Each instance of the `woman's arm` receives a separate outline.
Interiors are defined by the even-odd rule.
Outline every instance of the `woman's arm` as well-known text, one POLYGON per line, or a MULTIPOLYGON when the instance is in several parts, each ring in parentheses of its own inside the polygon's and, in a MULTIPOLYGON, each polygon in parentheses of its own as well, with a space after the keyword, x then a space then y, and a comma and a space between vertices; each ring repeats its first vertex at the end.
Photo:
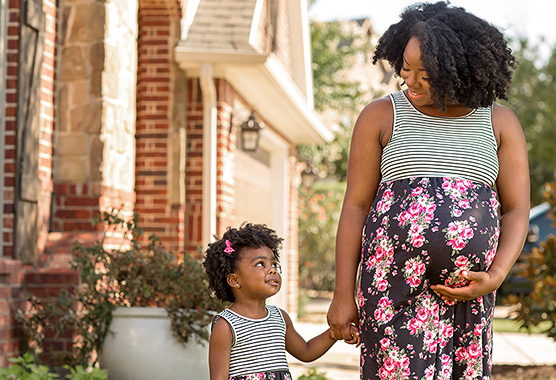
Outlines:
MULTIPOLYGON (((295 329, 290 317, 285 311, 281 310, 283 316, 286 324, 286 351, 299 360, 304 362, 308 362, 316 360, 329 350, 332 345, 337 341, 334 337, 330 329, 328 329, 319 335, 311 339, 307 343, 305 340, 295 329)), ((359 345, 359 333, 354 329, 352 332, 352 337, 349 343, 355 344, 359 345)))
POLYGON ((520 123, 514 113, 506 107, 495 104, 493 111, 493 126, 499 142, 498 157, 500 169, 496 184, 501 207, 500 235, 496 254, 491 266, 487 272, 467 272, 462 275, 470 281, 469 286, 458 288, 450 288, 442 285, 430 286, 446 300, 470 300, 490 293, 499 288, 521 252, 527 232, 529 223, 530 197, 529 176, 526 143, 520 123))
POLYGON ((211 332, 209 347, 209 360, 210 380, 228 380, 229 376, 229 371, 230 355, 233 339, 231 328, 226 320, 219 318, 214 325, 211 332))
POLYGON ((351 335, 350 330, 350 325, 358 325, 358 318, 354 295, 357 268, 360 260, 362 234, 362 230, 380 181, 380 161, 383 147, 388 141, 393 121, 393 109, 390 99, 386 97, 377 100, 368 105, 361 113, 355 125, 352 137, 348 164, 347 187, 341 212, 337 234, 335 264, 336 264, 334 297, 327 315, 327 320, 336 339, 349 340, 351 335))

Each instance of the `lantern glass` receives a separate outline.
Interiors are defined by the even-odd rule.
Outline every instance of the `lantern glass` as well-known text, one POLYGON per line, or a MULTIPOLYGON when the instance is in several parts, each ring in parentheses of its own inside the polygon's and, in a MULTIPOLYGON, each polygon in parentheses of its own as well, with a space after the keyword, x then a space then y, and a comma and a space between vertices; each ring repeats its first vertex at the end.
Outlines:
POLYGON ((256 122, 253 114, 252 113, 248 120, 241 125, 241 134, 242 150, 247 151, 254 152, 258 150, 259 146, 260 132, 262 128, 259 123, 256 122))

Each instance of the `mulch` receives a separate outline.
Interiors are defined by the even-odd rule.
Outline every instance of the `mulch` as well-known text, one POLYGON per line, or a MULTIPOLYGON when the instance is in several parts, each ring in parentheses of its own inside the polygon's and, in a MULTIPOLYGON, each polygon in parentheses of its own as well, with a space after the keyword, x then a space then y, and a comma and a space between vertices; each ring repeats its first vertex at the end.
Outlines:
POLYGON ((491 380, 556 380, 556 365, 523 366, 517 365, 493 365, 492 370, 492 376, 491 380))

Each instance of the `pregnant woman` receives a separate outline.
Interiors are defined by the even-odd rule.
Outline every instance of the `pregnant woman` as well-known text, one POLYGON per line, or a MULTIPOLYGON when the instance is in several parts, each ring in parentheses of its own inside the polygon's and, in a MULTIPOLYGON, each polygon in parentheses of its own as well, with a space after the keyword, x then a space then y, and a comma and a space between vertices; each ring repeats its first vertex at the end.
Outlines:
POLYGON ((529 184, 526 145, 520 124, 513 112, 494 102, 498 98, 506 99, 515 61, 502 34, 494 26, 461 9, 440 2, 433 4, 417 4, 405 10, 400 21, 389 28, 379 41, 374 58, 388 60, 405 82, 407 89, 373 102, 362 111, 354 128, 348 168, 348 183, 337 235, 335 293, 328 315, 328 321, 337 339, 349 339, 349 325, 358 325, 361 333, 361 379, 489 379, 491 370, 492 322, 496 289, 500 286, 519 254, 527 231, 529 207, 529 184), (356 276, 359 284, 354 299, 356 276))

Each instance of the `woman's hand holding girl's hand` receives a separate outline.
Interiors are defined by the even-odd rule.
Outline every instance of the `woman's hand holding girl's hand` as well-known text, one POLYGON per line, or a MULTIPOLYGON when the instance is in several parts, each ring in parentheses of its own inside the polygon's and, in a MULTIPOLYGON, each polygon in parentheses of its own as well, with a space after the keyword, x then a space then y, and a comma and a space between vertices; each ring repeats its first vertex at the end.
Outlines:
POLYGON ((502 284, 499 278, 492 273, 486 272, 462 271, 460 276, 469 281, 468 285, 455 288, 440 284, 436 285, 431 285, 431 289, 445 301, 452 302, 465 301, 472 300, 493 292, 502 284))
POLYGON ((358 318, 357 308, 353 297, 341 297, 335 296, 333 299, 327 314, 327 321, 336 340, 352 341, 352 334, 350 329, 353 325, 357 326, 358 318))
POLYGON ((350 329, 351 339, 347 340, 348 339, 344 340, 345 343, 350 344, 355 344, 357 348, 360 344, 360 335, 358 327, 352 324, 351 326, 350 324, 350 329))

